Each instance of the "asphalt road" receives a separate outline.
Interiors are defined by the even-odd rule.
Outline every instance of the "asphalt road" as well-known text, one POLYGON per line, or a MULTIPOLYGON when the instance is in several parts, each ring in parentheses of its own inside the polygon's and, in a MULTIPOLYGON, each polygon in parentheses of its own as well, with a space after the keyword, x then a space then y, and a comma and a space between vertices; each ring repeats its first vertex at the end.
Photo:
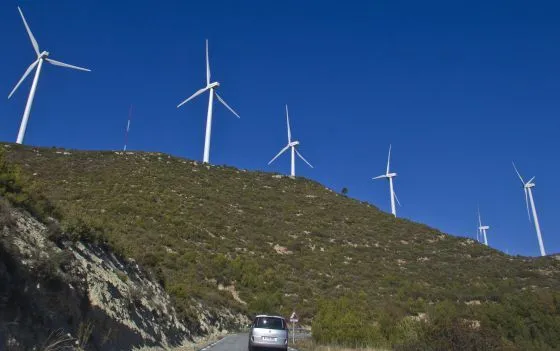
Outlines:
MULTIPOLYGON (((248 351, 248 336, 247 332, 242 334, 235 334, 227 336, 219 341, 200 350, 202 351, 248 351)), ((290 347, 288 351, 298 351, 290 347)))

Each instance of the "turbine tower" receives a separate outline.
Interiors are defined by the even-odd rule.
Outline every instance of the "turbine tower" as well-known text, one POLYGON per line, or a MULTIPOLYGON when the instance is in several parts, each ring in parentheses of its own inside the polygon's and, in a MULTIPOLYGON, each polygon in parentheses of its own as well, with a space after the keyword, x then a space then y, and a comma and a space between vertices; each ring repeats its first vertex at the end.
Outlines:
POLYGON ((37 55, 37 59, 30 65, 9 95, 8 100, 13 95, 20 85, 36 66, 36 71, 24 112, 23 118, 20 127, 17 138, 16 143, 21 144, 23 141, 27 125, 39 78, 43 62, 46 61, 54 65, 84 71, 91 71, 88 69, 71 65, 58 61, 49 58, 49 52, 45 51, 40 51, 39 46, 29 27, 21 9, 18 6, 18 10, 21 16, 22 20, 30 39, 35 52, 37 55))
POLYGON ((295 158, 296 154, 308 165, 312 168, 314 167, 301 155, 301 153, 297 150, 297 146, 301 143, 298 141, 292 141, 288 110, 288 106, 286 105, 287 132, 288 136, 288 144, 268 163, 269 165, 273 162, 282 154, 286 151, 291 148, 291 177, 294 178, 295 176, 295 158))
POLYGON ((531 178, 529 181, 525 182, 520 174, 517 169, 514 163, 512 162, 514 168, 523 186, 526 201, 527 213, 529 217, 529 221, 531 221, 531 215, 529 211, 529 205, 530 205, 533 216, 536 231, 540 250, 541 256, 545 256, 546 254, 543 242, 542 237, 540 226, 534 201, 532 192, 532 188, 535 187, 535 183, 533 183, 535 177, 531 178))
POLYGON ((483 226, 482 223, 481 218, 480 211, 478 208, 478 219, 479 225, 478 230, 482 236, 482 237, 484 240, 484 245, 488 246, 487 234, 487 230, 491 229, 490 228, 489 226, 483 226))
POLYGON ((209 58, 208 45, 208 40, 206 40, 206 86, 200 89, 188 98, 179 104, 177 107, 178 108, 199 95, 209 90, 210 91, 209 98, 207 117, 206 125, 205 142, 203 158, 203 163, 209 163, 210 146, 211 134, 212 122, 213 100, 214 96, 229 110, 237 117, 240 118, 239 114, 232 109, 215 90, 220 86, 219 82, 211 82, 211 78, 209 58))
POLYGON ((400 205, 398 206, 402 206, 394 190, 393 182, 393 178, 397 176, 397 173, 391 173, 390 170, 391 147, 391 145, 390 144, 389 151, 387 165, 386 174, 378 176, 373 178, 374 180, 379 179, 385 178, 388 179, 389 183, 390 192, 391 206, 391 210, 392 214, 396 217, 396 210, 395 201, 400 205))

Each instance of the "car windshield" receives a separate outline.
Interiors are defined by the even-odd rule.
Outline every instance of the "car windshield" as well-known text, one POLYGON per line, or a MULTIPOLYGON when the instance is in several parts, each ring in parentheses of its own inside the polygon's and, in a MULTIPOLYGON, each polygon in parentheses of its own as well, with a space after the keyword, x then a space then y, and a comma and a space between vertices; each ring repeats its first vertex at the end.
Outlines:
POLYGON ((261 328, 270 329, 281 330, 285 329, 283 320, 281 318, 263 317, 258 317, 255 322, 254 324, 255 328, 261 328))

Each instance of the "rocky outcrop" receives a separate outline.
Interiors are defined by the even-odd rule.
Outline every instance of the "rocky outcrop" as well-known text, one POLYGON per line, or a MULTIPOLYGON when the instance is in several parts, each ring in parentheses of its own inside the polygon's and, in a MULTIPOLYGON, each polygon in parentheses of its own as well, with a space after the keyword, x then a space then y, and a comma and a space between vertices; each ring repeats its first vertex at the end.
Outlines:
POLYGON ((188 325, 179 320, 170 298, 158 282, 132 260, 125 260, 118 257, 103 245, 68 241, 55 243, 49 240, 49 227, 33 218, 28 213, 14 209, 0 197, 0 305, 0 349, 23 350, 36 348, 43 349, 56 343, 60 347, 90 350, 125 350, 140 346, 154 346, 167 347, 184 344, 203 334, 226 332, 226 326, 246 323, 246 317, 227 311, 217 314, 206 311, 203 305, 193 302, 193 309, 197 311, 198 319, 196 325, 188 325))

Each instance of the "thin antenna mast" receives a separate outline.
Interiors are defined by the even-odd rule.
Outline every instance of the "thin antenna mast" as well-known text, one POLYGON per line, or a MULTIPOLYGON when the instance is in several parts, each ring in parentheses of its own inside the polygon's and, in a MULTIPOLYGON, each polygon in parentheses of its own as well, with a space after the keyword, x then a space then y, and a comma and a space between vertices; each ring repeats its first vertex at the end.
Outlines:
POLYGON ((128 136, 130 128, 132 115, 132 110, 133 106, 131 104, 129 111, 129 113, 127 125, 125 133, 125 141, 124 145, 123 152, 126 152, 127 148, 128 140, 128 136))

